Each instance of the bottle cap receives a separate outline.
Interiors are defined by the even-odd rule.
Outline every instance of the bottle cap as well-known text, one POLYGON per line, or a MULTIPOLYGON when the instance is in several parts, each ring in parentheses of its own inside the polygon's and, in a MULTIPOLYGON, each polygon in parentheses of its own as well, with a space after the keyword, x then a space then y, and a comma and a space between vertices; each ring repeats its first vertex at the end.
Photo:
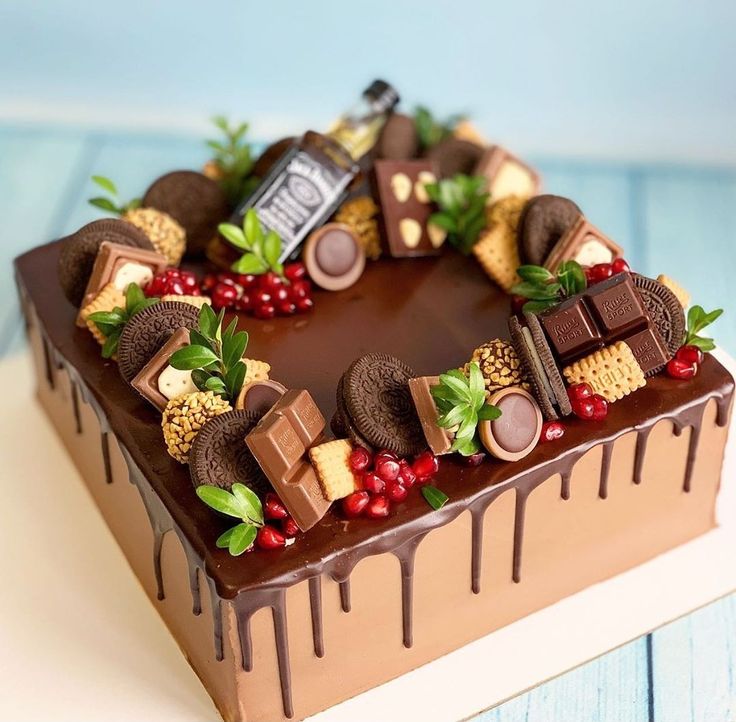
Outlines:
POLYGON ((398 92, 388 83, 379 79, 375 79, 368 87, 363 94, 376 108, 380 112, 392 109, 398 103, 400 99, 398 92))

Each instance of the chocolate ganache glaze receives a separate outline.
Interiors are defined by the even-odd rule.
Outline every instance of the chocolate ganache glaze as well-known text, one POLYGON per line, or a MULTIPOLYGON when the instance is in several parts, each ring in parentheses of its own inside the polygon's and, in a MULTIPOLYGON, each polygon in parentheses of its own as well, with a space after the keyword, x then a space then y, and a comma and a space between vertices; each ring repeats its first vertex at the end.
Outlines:
MULTIPOLYGON (((100 422, 102 454, 110 481, 108 434, 114 433, 128 465, 130 481, 137 486, 154 531, 154 560, 159 598, 165 597, 160 568, 162 536, 173 530, 181 540, 188 562, 194 615, 201 612, 197 569, 204 571, 212 601, 216 658, 223 658, 222 600, 230 600, 235 609, 245 671, 253 668, 249 620, 262 607, 272 608, 284 713, 293 716, 286 618, 285 588, 308 579, 315 655, 324 656, 320 576, 325 573, 339 583, 343 611, 350 612, 350 572, 364 556, 393 553, 400 562, 402 581, 403 642, 412 646, 412 582, 414 555, 426 534, 469 510, 472 517, 471 579, 473 592, 480 592, 483 517, 490 504, 512 485, 516 491, 513 563, 508 572, 516 583, 522 580, 526 498, 539 484, 557 474, 561 479, 560 497, 570 499, 570 476, 577 460, 596 445, 603 445, 599 494, 606 499, 613 442, 627 432, 637 432, 634 482, 640 484, 649 433, 659 420, 669 419, 676 435, 691 427, 687 468, 681 484, 689 492, 704 407, 713 398, 717 405, 717 425, 726 425, 734 384, 730 375, 713 357, 707 357, 696 378, 686 383, 660 376, 649 379, 645 388, 612 405, 606 421, 595 425, 568 418, 566 435, 558 442, 539 445, 528 457, 513 463, 489 460, 475 468, 465 467, 455 458, 444 458, 434 483, 450 497, 442 510, 432 511, 420 494, 412 494, 384 520, 346 520, 333 510, 292 546, 280 551, 234 557, 214 546, 226 523, 197 499, 186 468, 168 456, 159 428, 161 416, 123 381, 115 364, 101 358, 99 346, 88 332, 75 326, 76 310, 66 301, 56 280, 59 241, 26 253, 16 260, 17 279, 27 324, 37 323, 43 339, 47 380, 53 386, 58 368, 64 368, 72 380, 72 402, 77 430, 81 430, 80 398, 93 407, 100 422)), ((495 336, 505 337, 509 306, 507 297, 493 287, 474 262, 450 251, 440 258, 388 260, 369 265, 359 283, 344 292, 316 292, 314 314, 263 322, 243 317, 240 325, 251 333, 247 355, 270 362, 273 377, 288 387, 309 389, 327 419, 334 410, 335 387, 341 374, 356 357, 371 350, 400 356, 421 375, 432 375, 464 363, 475 347, 495 336)))

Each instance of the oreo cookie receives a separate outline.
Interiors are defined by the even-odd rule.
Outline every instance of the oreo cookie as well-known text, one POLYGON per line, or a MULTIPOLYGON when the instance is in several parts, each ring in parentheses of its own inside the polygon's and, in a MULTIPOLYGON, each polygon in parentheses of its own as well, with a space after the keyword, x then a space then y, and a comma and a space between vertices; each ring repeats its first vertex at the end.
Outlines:
POLYGON ((363 438, 353 424, 350 418, 345 404, 344 395, 344 379, 345 375, 343 373, 338 384, 336 395, 336 410, 330 422, 330 427, 334 435, 338 438, 348 437, 354 445, 361 446, 369 450, 373 448, 371 444, 363 438))
POLYGON ((194 329, 198 326, 199 309, 193 305, 177 301, 166 301, 144 308, 133 316, 125 326, 120 336, 117 353, 120 373, 129 384, 178 328, 194 329))
POLYGON ((554 420, 569 415, 572 409, 563 379, 538 318, 532 314, 524 313, 525 326, 515 315, 510 318, 508 324, 513 344, 518 354, 532 388, 533 393, 546 420, 554 420))
POLYGON ((233 483, 242 483, 260 495, 272 489, 258 463, 245 442, 245 438, 256 426, 262 417, 259 413, 236 409, 221 414, 207 421, 198 432, 193 441, 189 457, 189 466, 191 479, 194 486, 209 485, 229 490, 233 483))
POLYGON ((564 234, 568 231, 582 214, 581 209, 572 201, 566 198, 549 194, 545 194, 534 197, 526 203, 521 213, 517 229, 517 240, 521 259, 524 263, 542 266, 553 248, 564 234))
POLYGON ((483 153, 483 147, 469 141, 450 136, 430 148, 425 155, 436 163, 440 178, 448 178, 458 174, 472 174, 483 153))
POLYGON ((63 239, 58 264, 58 276, 60 285, 65 296, 76 308, 81 305, 100 245, 106 241, 121 245, 153 251, 153 246, 145 233, 130 223, 119 219, 108 218, 94 221, 84 226, 74 233, 63 239))
POLYGON ((686 321, 684 311, 676 295, 666 286, 658 281, 636 273, 631 273, 632 279, 653 325, 657 330, 664 341, 671 358, 683 344, 686 334, 686 321))
POLYGON ((216 236, 218 224, 227 220, 230 214, 230 208, 225 193, 217 182, 198 172, 197 171, 172 171, 154 181, 144 194, 142 202, 144 207, 150 207, 166 213, 176 220, 186 231, 187 255, 203 254, 209 241, 216 236))
POLYGON ((374 448, 385 448, 401 456, 407 456, 419 453, 427 446, 419 419, 409 390, 408 381, 417 375, 410 367, 395 357, 380 353, 372 353, 358 358, 344 374, 342 398, 344 402, 345 422, 353 427, 358 435, 374 448))

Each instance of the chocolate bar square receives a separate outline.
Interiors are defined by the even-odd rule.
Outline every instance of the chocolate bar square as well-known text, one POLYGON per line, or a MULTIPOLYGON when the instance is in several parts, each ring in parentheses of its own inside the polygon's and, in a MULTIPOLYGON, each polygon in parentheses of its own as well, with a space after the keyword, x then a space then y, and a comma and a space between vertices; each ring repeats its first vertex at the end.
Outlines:
POLYGON ((662 369, 669 359, 663 339, 657 330, 650 323, 645 328, 637 333, 624 339, 625 343, 629 346, 637 362, 646 376, 650 376, 662 369))
POLYGON ((623 249, 582 216, 580 217, 559 240, 552 249, 543 266, 554 273, 563 261, 574 260, 583 266, 589 266, 601 263, 609 263, 613 260, 623 255, 623 249))
POLYGON ((376 160, 374 167, 374 177, 376 191, 382 211, 383 235, 390 255, 394 257, 407 257, 433 255, 438 254, 446 236, 444 231, 428 223, 430 217, 435 209, 426 192, 424 185, 437 181, 437 175, 433 161, 426 159, 417 160, 376 160))
POLYGON ((540 314, 539 318, 554 351, 562 363, 567 363, 603 346, 601 335, 586 306, 585 302, 581 296, 575 296, 540 314))
POLYGON ((479 160, 474 170, 474 174, 484 176, 488 182, 487 189, 490 193, 489 202, 494 202, 509 196, 517 196, 523 198, 529 198, 537 194, 540 188, 540 177, 536 171, 510 152, 498 145, 492 145, 485 150, 479 160))
POLYGON ((410 379, 408 385, 427 443, 434 454, 439 455, 450 453, 452 442, 452 437, 446 429, 439 427, 437 423, 439 416, 438 410, 431 392, 431 387, 439 385, 439 376, 425 376, 410 379))
POLYGON ((607 343, 611 343, 633 334, 646 328, 648 321, 648 317, 632 279, 629 273, 623 272, 592 286, 585 292, 585 299, 594 316, 598 326, 607 343))

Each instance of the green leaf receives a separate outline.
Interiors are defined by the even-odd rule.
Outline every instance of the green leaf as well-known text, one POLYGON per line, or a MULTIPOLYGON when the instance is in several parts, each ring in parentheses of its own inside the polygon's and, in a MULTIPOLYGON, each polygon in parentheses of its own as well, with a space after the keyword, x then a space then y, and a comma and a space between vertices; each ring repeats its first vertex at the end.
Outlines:
POLYGON ((458 439, 472 438, 475 434, 478 421, 478 416, 475 410, 471 409, 466 414, 458 429, 455 433, 455 438, 458 439))
POLYGON ((228 335, 227 330, 223 337, 222 350, 222 360, 225 368, 229 368, 242 358, 248 343, 248 334, 244 331, 239 332, 234 335, 228 335))
POLYGON ((197 496, 206 504, 211 508, 223 514, 241 519, 247 518, 247 510, 233 494, 222 488, 210 485, 201 485, 196 488, 197 496))
POLYGON ((218 226, 218 232, 235 247, 246 251, 251 250, 251 244, 246 237, 242 229, 233 224, 227 223, 220 223, 218 226))
POLYGON ((117 195, 118 192, 116 186, 113 181, 106 177, 98 175, 92 175, 91 179, 94 183, 100 187, 113 195, 117 195))
POLYGON ((554 280, 554 276, 550 271, 543 267, 535 265, 526 264, 521 266, 516 270, 522 280, 538 285, 541 285, 554 280))
POLYGON ((146 298, 141 288, 136 284, 132 283, 128 285, 125 293, 126 305, 126 309, 129 313, 134 306, 143 302, 146 298))
POLYGON ((199 314, 199 331, 207 338, 211 340, 215 340, 217 333, 218 325, 218 321, 216 313, 209 304, 203 304, 199 314))
POLYGON ((705 337, 695 336, 695 337, 688 339, 688 344, 693 345, 697 347, 705 353, 713 351, 716 347, 716 345, 713 339, 705 337))
POLYGON ((451 447, 451 451, 457 452, 464 456, 470 456, 478 452, 480 448, 477 438, 475 436, 465 439, 455 439, 451 447))
POLYGON ((137 302, 133 304, 128 312, 128 316, 131 317, 135 315, 145 308, 152 306, 158 303, 160 303, 160 299, 156 297, 150 298, 144 298, 137 302))
POLYGON ((557 279, 565 295, 569 297, 585 290, 587 286, 587 282, 585 274, 580 264, 573 260, 569 260, 562 263, 557 270, 557 279))
POLYGON ((208 347, 196 345, 190 345, 182 348, 173 353, 169 360, 169 364, 174 368, 180 370, 192 370, 202 368, 219 360, 216 354, 208 347))
POLYGON ((237 317, 233 317, 225 330, 222 335, 223 343, 234 336, 237 329, 237 317))
POLYGON ((246 364, 240 360, 235 365, 228 369, 225 375, 225 382, 229 398, 234 401, 238 396, 242 388, 246 373, 246 364))
POLYGON ((93 206, 97 207, 103 210, 116 214, 120 215, 120 210, 116 204, 108 198, 102 197, 95 197, 88 200, 89 204, 93 206))
POLYGON ((541 313, 547 309, 553 307, 559 302, 557 298, 544 301, 529 301, 524 304, 522 308, 524 313, 537 314, 541 313))
POLYGON ((107 359, 112 357, 116 353, 120 336, 120 330, 116 329, 106 338, 102 348, 102 357, 107 359))
POLYGON ((104 324, 112 326, 116 326, 124 324, 126 320, 126 316, 121 309, 116 309, 112 311, 100 311, 89 314, 88 319, 97 325, 104 324))
POLYGON ((212 377, 212 374, 207 371, 203 369, 193 369, 191 375, 194 383, 197 388, 201 391, 207 391, 207 383, 208 379, 212 377))
POLYGON ((233 556, 239 556, 252 546, 255 540, 257 533, 256 527, 250 524, 243 523, 238 525, 233 529, 229 539, 229 553, 233 556))
POLYGON ((429 485, 424 485, 421 489, 422 495, 429 505, 435 510, 441 509, 447 502, 449 498, 445 493, 433 486, 429 485))
POLYGON ((224 382, 219 376, 211 375, 206 381, 204 385, 207 391, 211 391, 218 395, 227 396, 227 390, 224 382))
POLYGON ((269 265, 272 266, 277 263, 281 252, 281 240, 278 234, 274 230, 269 230, 265 237, 263 249, 265 258, 269 265))
POLYGON ((263 243, 263 233, 260 222, 258 218, 257 213, 254 208, 249 208, 244 216, 243 225, 245 236, 254 248, 263 243))
POLYGON ((216 542, 216 546, 221 549, 226 549, 229 547, 230 539, 233 533, 237 527, 232 527, 219 536, 216 542))
POLYGON ((190 345, 195 345, 202 346, 208 348, 214 352, 215 350, 213 347, 211 340, 198 331, 193 328, 190 332, 190 345))
POLYGON ((558 300, 561 287, 560 283, 553 283, 542 286, 540 286, 527 282, 523 282, 513 286, 512 293, 532 300, 558 300))
POLYGON ((502 414, 501 409, 493 405, 486 403, 484 403, 482 407, 478 410, 478 419, 481 421, 493 421, 499 418, 502 414))
POLYGON ((214 125, 224 132, 228 132, 228 121, 224 116, 220 115, 215 115, 217 116, 213 116, 211 120, 214 125))
POLYGON ((259 498, 250 488, 243 484, 237 482, 233 484, 231 489, 232 493, 238 501, 245 513, 244 520, 248 520, 257 525, 263 525, 264 521, 263 511, 261 502, 259 498))
POLYGON ((468 386, 468 381, 463 377, 462 381, 455 376, 448 373, 439 375, 440 383, 450 388, 457 393, 458 397, 468 402, 472 401, 470 390, 468 386))
POLYGON ((480 395, 483 399, 485 396, 485 388, 483 376, 481 372, 479 364, 476 362, 469 363, 469 386, 472 396, 480 395))
POLYGON ((464 422, 470 412, 468 404, 461 404, 453 407, 448 413, 441 416, 437 419, 437 425, 442 428, 448 429, 464 422))
POLYGON ((264 260, 253 253, 246 253, 239 259, 233 263, 232 270, 238 273, 259 275, 268 271, 268 265, 264 260))

